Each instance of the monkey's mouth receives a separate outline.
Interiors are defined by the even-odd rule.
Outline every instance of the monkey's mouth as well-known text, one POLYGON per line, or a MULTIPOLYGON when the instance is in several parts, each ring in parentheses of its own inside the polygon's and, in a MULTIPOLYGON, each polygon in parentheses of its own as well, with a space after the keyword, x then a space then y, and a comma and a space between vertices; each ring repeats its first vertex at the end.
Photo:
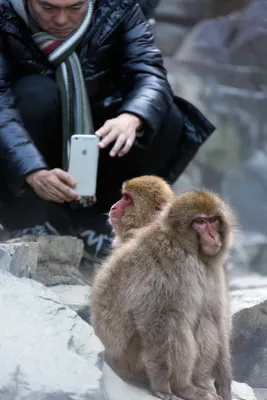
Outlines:
POLYGON ((119 219, 115 217, 109 216, 109 222, 112 226, 116 226, 118 223, 119 219))
POLYGON ((207 245, 203 246, 203 249, 206 255, 211 256, 215 256, 219 253, 221 248, 221 244, 217 243, 219 244, 207 245))

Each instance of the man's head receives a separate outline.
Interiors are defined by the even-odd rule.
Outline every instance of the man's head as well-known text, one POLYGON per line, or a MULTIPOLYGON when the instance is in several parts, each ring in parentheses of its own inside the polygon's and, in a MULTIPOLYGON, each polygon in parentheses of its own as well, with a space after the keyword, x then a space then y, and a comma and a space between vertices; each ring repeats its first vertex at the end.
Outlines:
POLYGON ((82 22, 86 14, 88 7, 88 0, 30 0, 31 7, 33 11, 35 17, 42 29, 48 33, 60 38, 63 38, 71 34, 82 22))

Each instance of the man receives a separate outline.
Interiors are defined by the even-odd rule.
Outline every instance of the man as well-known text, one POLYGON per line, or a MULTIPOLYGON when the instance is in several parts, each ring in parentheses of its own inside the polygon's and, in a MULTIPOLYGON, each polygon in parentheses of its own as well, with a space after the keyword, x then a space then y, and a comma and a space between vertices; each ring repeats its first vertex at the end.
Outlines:
MULTIPOLYGON (((22 216, 30 221, 30 213, 36 206, 34 202, 38 198, 40 209, 28 225, 36 224, 35 220, 42 225, 47 219, 63 233, 64 228, 58 226, 52 214, 42 212, 47 205, 64 204, 59 208, 69 212, 68 203, 80 199, 75 190, 75 181, 62 167, 62 148, 65 155, 67 139, 80 125, 89 129, 92 122, 96 136, 100 138, 100 153, 97 188, 97 203, 89 209, 88 235, 92 234, 89 220, 100 221, 103 215, 118 198, 121 185, 125 179, 144 174, 158 174, 172 183, 183 170, 200 146, 215 128, 193 106, 180 99, 174 97, 168 83, 160 52, 155 46, 149 26, 136 0, 2 0, 0 10, 0 171, 7 188, 2 190, 6 205, 2 218, 4 224, 9 230, 20 226, 22 216), (88 99, 92 114, 91 122, 88 104, 88 99)), ((56 218, 61 212, 57 206, 56 218)), ((92 222, 97 226, 102 223, 92 222)))

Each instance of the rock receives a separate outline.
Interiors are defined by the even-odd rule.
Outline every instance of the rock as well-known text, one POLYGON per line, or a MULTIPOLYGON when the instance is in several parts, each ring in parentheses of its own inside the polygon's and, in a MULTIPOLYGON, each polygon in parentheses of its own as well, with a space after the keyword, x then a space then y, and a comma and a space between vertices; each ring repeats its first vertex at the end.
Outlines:
POLYGON ((103 384, 106 394, 108 400, 152 400, 157 398, 150 394, 148 390, 143 389, 134 386, 125 382, 104 362, 103 371, 103 384))
POLYGON ((100 370, 103 356, 103 346, 93 332, 92 328, 86 323, 72 310, 62 305, 56 295, 48 288, 37 282, 24 278, 19 279, 7 273, 0 272, 0 318, 2 325, 0 332, 0 357, 1 361, 0 372, 0 400, 12 399, 35 400, 102 400, 101 382, 102 374, 100 370))
POLYGON ((263 277, 262 275, 258 274, 249 274, 246 276, 240 276, 232 277, 230 281, 230 288, 232 291, 235 290, 254 289, 266 288, 267 288, 267 277, 263 277))
MULTIPOLYGON (((150 400, 157 399, 156 397, 152 396, 148 390, 134 386, 125 382, 117 375, 114 372, 108 365, 104 363, 103 372, 103 382, 107 397, 108 400, 150 400)), ((257 400, 253 392, 252 388, 245 384, 237 382, 232 382, 232 395, 233 400, 257 400)))
POLYGON ((30 277, 36 273, 37 262, 38 246, 36 243, 18 243, 14 244, 0 244, 0 270, 9 272, 18 277, 30 277))
POLYGON ((247 304, 244 301, 245 293, 242 300, 238 300, 243 302, 243 309, 235 313, 233 317, 232 355, 233 375, 235 379, 246 383, 253 387, 267 388, 267 295, 266 290, 259 296, 259 290, 254 291, 254 296, 247 296, 246 300, 247 304), (248 306, 250 302, 259 303, 252 307, 244 308, 244 306, 248 306))
MULTIPOLYGON (((243 66, 220 64, 213 61, 203 60, 176 60, 170 57, 164 57, 164 64, 168 71, 168 76, 175 93, 179 94, 181 87, 184 93, 188 93, 189 99, 194 94, 199 101, 203 100, 199 89, 201 88, 205 99, 208 95, 212 95, 218 84, 232 89, 242 89, 240 94, 241 100, 244 103, 250 94, 256 103, 266 94, 267 82, 266 74, 264 74, 264 70, 259 67, 243 66), (187 73, 187 83, 187 87, 184 80, 187 73)), ((258 112, 254 104, 253 111, 258 112)), ((259 111, 263 111, 263 107, 259 111)))
MULTIPOLYGON (((212 177, 213 169, 216 174, 221 173, 225 173, 232 169, 237 168, 250 157, 252 157, 257 148, 265 148, 266 144, 266 135, 262 133, 267 129, 267 126, 264 109, 267 101, 267 94, 263 92, 254 90, 254 91, 231 86, 230 71, 228 72, 229 82, 225 79, 221 82, 221 75, 217 76, 217 72, 222 68, 214 64, 213 69, 203 64, 194 65, 172 61, 169 59, 165 59, 165 65, 168 71, 168 77, 175 93, 190 101, 202 110, 215 125, 217 129, 209 139, 200 149, 194 160, 204 168, 208 168, 208 173, 212 177)), ((215 179, 219 180, 216 175, 215 179)), ((267 78, 265 78, 267 85, 267 78)))
POLYGON ((78 269, 80 264, 83 252, 83 244, 82 240, 68 236, 41 236, 27 235, 20 238, 11 240, 7 243, 32 242, 38 242, 38 260, 36 273, 31 277, 47 286, 60 285, 60 284, 81 285, 86 285, 87 283, 78 269))
POLYGON ((267 389, 261 388, 255 388, 254 391, 256 395, 257 399, 258 400, 267 400, 267 389))
POLYGON ((193 24, 203 19, 209 18, 213 18, 218 15, 228 14, 233 11, 244 7, 251 2, 248 0, 232 0, 228 1, 222 0, 162 0, 156 11, 157 20, 161 20, 176 23, 182 23, 186 25, 193 24))
MULTIPOLYGON (((5 228, 0 224, 0 243, 3 242, 4 242, 9 239, 9 234, 5 228)), ((1 206, 0 208, 0 214, 1 212, 1 206)))
POLYGON ((173 190, 177 193, 180 191, 194 189, 201 189, 202 185, 202 179, 201 170, 197 163, 190 163, 186 170, 183 173, 172 186, 173 190))
POLYGON ((90 286, 76 285, 58 285, 52 287, 53 292, 59 297, 61 303, 78 313, 79 316, 87 322, 89 323, 90 319, 90 313, 89 308, 90 302, 91 290, 90 286))
POLYGON ((246 384, 238 382, 233 381, 232 384, 232 394, 233 400, 257 400, 257 399, 253 390, 253 389, 246 384))
POLYGON ((79 269, 87 283, 90 285, 92 285, 92 284, 95 274, 97 270, 100 266, 99 262, 93 262, 83 257, 81 261, 80 267, 79 269))
POLYGON ((165 65, 168 70, 168 76, 175 92, 197 106, 215 125, 217 129, 209 139, 200 149, 188 168, 197 169, 201 178, 197 186, 205 187, 217 192, 235 208, 238 214, 241 228, 251 232, 266 232, 266 196, 267 176, 265 172, 267 140, 267 123, 265 115, 265 109, 267 101, 267 93, 228 86, 220 83, 220 78, 216 74, 217 65, 214 65, 213 70, 206 68, 212 74, 201 74, 206 67, 202 63, 202 69, 187 63, 178 63, 165 58, 165 65), (260 211, 255 213, 255 209, 260 211))
POLYGON ((170 56, 174 54, 180 45, 185 35, 187 34, 188 30, 187 28, 178 25, 162 22, 157 22, 153 28, 153 32, 155 39, 156 44, 159 48, 164 56, 170 56))
POLYGON ((246 289, 233 290, 231 293, 231 310, 233 315, 244 309, 253 307, 260 304, 265 302, 267 300, 267 296, 266 287, 264 288, 249 289, 245 288, 246 289))
POLYGON ((266 19, 267 11, 267 5, 265 1, 253 1, 245 10, 216 18, 203 21, 196 25, 189 35, 188 35, 176 54, 176 58, 180 60, 202 60, 234 65, 260 66, 263 70, 267 68, 267 52, 265 46, 267 35, 266 19))
MULTIPOLYGON (((246 271, 256 272, 267 276, 267 236, 259 233, 253 232, 243 232, 243 234, 240 234, 235 241, 235 248, 232 257, 231 261, 236 267, 236 272, 242 274, 246 271)), ((239 221, 242 214, 239 208, 239 221)))
MULTIPOLYGON (((226 174, 221 188, 223 195, 234 208, 238 210, 240 227, 247 232, 255 231, 259 234, 252 239, 253 233, 245 236, 248 245, 252 240, 251 247, 255 247, 258 245, 261 249, 259 255, 249 262, 253 270, 267 275, 267 238, 266 234, 267 218, 267 157, 264 151, 256 150, 254 154, 241 166, 237 169, 231 170, 226 174)), ((262 143, 263 149, 266 143, 262 143)))

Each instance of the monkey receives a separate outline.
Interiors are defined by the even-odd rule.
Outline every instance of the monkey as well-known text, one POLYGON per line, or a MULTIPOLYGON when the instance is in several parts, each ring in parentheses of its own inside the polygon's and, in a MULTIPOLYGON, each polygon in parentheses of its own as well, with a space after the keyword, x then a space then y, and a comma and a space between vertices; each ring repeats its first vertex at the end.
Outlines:
POLYGON ((233 241, 235 226, 235 216, 231 208, 212 192, 192 190, 175 195, 153 222, 141 229, 130 239, 115 249, 98 272, 92 285, 92 324, 97 335, 104 345, 107 358, 113 360, 117 372, 124 379, 148 382, 155 396, 163 400, 220 400, 231 400, 231 368, 229 344, 229 317, 228 300, 225 273, 225 267, 233 241), (209 380, 215 376, 217 393, 209 386, 209 380))
POLYGON ((169 184, 163 179, 157 176, 149 175, 134 178, 124 182, 122 186, 122 198, 111 207, 109 214, 109 222, 112 226, 115 237, 113 241, 113 247, 123 243, 132 238, 137 230, 151 222, 157 213, 173 198, 174 194, 169 184))

